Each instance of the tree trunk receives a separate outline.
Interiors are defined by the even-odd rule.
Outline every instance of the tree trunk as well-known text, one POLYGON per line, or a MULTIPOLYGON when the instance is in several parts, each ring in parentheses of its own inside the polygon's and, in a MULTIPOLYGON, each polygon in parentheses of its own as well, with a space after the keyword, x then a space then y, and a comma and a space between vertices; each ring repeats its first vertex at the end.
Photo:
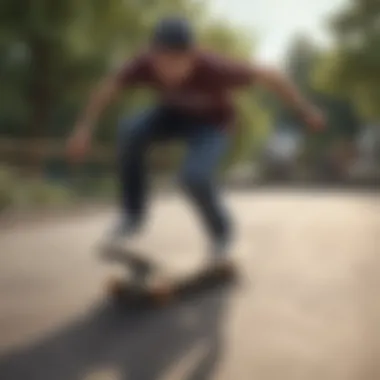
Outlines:
MULTIPOLYGON (((53 101, 52 97, 53 95, 51 87, 51 66, 52 62, 51 57, 51 48, 48 42, 38 38, 30 40, 30 45, 32 59, 31 72, 31 79, 28 93, 31 110, 29 122, 27 126, 26 137, 31 140, 46 137, 46 132, 50 116, 53 101)), ((38 155, 36 151, 37 147, 32 144, 28 150, 26 163, 31 174, 41 175, 43 167, 38 155)))

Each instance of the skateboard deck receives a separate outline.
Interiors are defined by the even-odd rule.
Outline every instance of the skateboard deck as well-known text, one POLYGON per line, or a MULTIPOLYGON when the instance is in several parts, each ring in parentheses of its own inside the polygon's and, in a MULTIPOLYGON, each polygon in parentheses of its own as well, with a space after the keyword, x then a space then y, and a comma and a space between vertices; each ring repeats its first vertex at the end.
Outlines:
POLYGON ((107 285, 107 292, 110 297, 119 304, 135 307, 162 307, 185 298, 192 296, 221 285, 231 283, 236 278, 236 274, 231 270, 215 270, 208 268, 203 268, 195 272, 180 276, 175 277, 164 274, 162 269, 145 258, 136 251, 124 249, 119 249, 107 253, 107 259, 121 265, 131 272, 131 278, 124 276, 110 278, 107 285))

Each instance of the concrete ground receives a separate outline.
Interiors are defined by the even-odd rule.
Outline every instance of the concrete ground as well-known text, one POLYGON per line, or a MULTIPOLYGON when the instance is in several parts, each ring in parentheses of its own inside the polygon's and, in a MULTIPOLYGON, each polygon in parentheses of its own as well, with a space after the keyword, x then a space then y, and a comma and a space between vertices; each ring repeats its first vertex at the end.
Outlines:
MULTIPOLYGON (((380 299, 378 292, 380 281, 380 202, 376 195, 342 192, 261 191, 230 193, 227 199, 239 225, 235 256, 242 273, 242 283, 235 289, 220 289, 168 308, 148 313, 119 311, 107 304, 104 294, 104 283, 109 273, 118 270, 98 261, 93 249, 94 244, 114 215, 112 210, 32 224, 17 224, 0 232, 0 380, 191 380, 373 380, 380 379, 380 299)), ((155 202, 152 212, 152 221, 141 244, 147 251, 173 271, 189 270, 201 262, 203 247, 202 237, 193 214, 181 199, 171 197, 155 202)))

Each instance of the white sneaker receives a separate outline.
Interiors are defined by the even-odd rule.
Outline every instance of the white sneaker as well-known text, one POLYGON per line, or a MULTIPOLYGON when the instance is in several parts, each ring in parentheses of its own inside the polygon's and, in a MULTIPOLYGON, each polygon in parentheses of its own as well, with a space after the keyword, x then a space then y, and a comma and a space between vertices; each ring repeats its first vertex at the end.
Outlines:
POLYGON ((121 249, 125 248, 130 245, 131 241, 136 237, 137 233, 137 229, 132 227, 126 222, 124 220, 120 221, 107 232, 103 238, 100 243, 100 251, 105 252, 116 249, 121 249))
POLYGON ((230 245, 228 241, 224 239, 213 241, 210 251, 211 256, 215 259, 218 260, 223 259, 229 256, 230 250, 230 245))
POLYGON ((231 245, 229 241, 224 239, 220 239, 213 242, 210 250, 206 264, 206 267, 213 271, 233 272, 234 268, 234 264, 230 256, 230 249, 231 245))

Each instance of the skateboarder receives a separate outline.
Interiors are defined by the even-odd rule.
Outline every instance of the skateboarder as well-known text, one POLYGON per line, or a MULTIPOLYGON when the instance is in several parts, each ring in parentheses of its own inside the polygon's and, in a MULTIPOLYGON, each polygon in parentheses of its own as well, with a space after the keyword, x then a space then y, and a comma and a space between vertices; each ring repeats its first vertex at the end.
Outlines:
POLYGON ((274 70, 246 62, 235 61, 209 51, 202 50, 198 45, 191 26, 187 20, 180 17, 168 17, 158 22, 152 33, 149 46, 143 52, 127 62, 121 69, 105 78, 93 93, 87 106, 76 124, 68 143, 68 152, 72 160, 82 160, 89 149, 94 129, 104 110, 124 90, 145 86, 157 91, 159 101, 155 108, 143 110, 138 116, 120 122, 117 142, 118 152, 119 177, 121 190, 121 216, 108 236, 107 245, 127 240, 142 228, 146 214, 147 188, 144 160, 151 143, 171 139, 179 139, 187 144, 187 154, 180 173, 181 184, 199 213, 210 238, 212 262, 222 266, 228 263, 228 252, 233 232, 232 223, 221 199, 216 179, 218 168, 229 147, 235 122, 235 112, 231 99, 233 90, 254 85, 262 85, 276 94, 299 114, 300 118, 313 129, 324 128, 324 119, 322 114, 303 97, 299 93, 292 83, 274 70))

